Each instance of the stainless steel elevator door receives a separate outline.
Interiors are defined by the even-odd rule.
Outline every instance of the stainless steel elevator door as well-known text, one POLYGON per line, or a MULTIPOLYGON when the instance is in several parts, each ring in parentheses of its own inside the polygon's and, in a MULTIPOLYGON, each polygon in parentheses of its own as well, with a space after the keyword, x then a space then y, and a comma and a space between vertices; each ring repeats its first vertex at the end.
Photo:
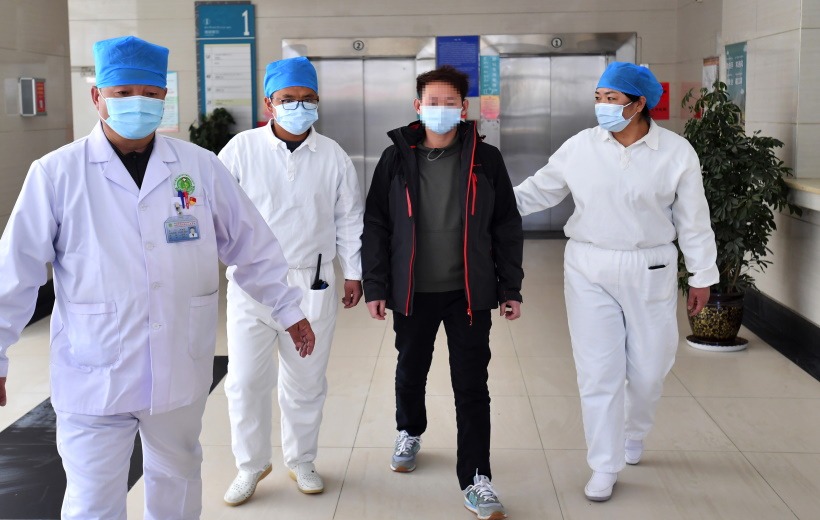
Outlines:
POLYGON ((364 195, 365 179, 365 154, 364 125, 365 117, 363 93, 363 63, 361 59, 311 60, 317 70, 319 94, 320 99, 319 118, 315 125, 318 132, 336 141, 349 156, 357 172, 360 186, 364 195))
MULTIPOLYGON (((597 122, 594 111, 594 92, 598 81, 606 67, 606 58, 602 56, 560 56, 551 58, 551 73, 550 156, 554 153, 565 141, 582 130, 596 126, 597 122)), ((568 197, 549 211, 550 222, 549 230, 561 230, 575 209, 572 197, 568 197)))
POLYGON ((369 190, 374 171, 384 149, 393 144, 386 132, 408 124, 417 117, 413 103, 415 95, 416 60, 411 58, 401 59, 369 59, 363 61, 364 111, 364 125, 363 132, 365 144, 364 189, 369 190))
MULTIPOLYGON (((550 154, 550 117, 551 65, 549 57, 502 57, 500 61, 501 99, 500 122, 501 129, 500 148, 513 185, 518 185, 544 165, 550 154)), ((523 217, 524 230, 550 230, 550 210, 523 217)))
POLYGON ((318 132, 336 141, 350 157, 358 174, 363 196, 369 189, 374 170, 384 149, 392 143, 386 132, 407 124, 416 118, 413 103, 417 70, 416 60, 412 58, 398 59, 312 59, 317 70, 320 100, 320 116, 315 126, 318 132))
MULTIPOLYGON (((500 115, 501 137, 500 147, 514 186, 519 184, 546 164, 549 158, 566 140, 582 130, 597 125, 593 107, 595 86, 606 66, 606 58, 602 56, 539 56, 535 57, 501 57, 501 111, 500 115)), ((553 208, 523 218, 524 229, 531 231, 557 231, 562 229, 574 210, 574 204, 570 196, 553 208)))

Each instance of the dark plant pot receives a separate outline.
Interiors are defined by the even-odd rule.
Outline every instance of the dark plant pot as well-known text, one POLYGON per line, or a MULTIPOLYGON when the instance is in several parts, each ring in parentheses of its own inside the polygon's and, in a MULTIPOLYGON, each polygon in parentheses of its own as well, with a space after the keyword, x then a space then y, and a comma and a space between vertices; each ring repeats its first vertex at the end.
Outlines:
POLYGON ((744 349, 748 341, 737 336, 743 319, 744 299, 744 293, 712 293, 708 303, 698 315, 689 317, 689 321, 693 334, 686 338, 690 345, 696 348, 725 351, 744 349))

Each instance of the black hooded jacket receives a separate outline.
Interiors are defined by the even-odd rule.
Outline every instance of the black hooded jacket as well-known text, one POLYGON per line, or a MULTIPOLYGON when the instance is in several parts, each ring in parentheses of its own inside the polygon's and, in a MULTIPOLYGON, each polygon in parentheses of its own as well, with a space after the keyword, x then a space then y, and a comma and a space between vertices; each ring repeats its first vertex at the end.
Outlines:
MULTIPOLYGON (((522 301, 521 296, 523 241, 522 223, 509 177, 499 149, 480 141, 474 121, 462 121, 457 128, 461 138, 459 194, 463 218, 465 278, 465 295, 468 302, 468 312, 491 309, 508 300, 522 301)), ((363 285, 366 301, 386 300, 386 307, 406 315, 412 314, 413 307, 416 224, 414 208, 418 207, 419 177, 415 147, 425 139, 425 128, 419 121, 387 133, 394 143, 384 151, 376 167, 366 202, 362 240, 363 285)))

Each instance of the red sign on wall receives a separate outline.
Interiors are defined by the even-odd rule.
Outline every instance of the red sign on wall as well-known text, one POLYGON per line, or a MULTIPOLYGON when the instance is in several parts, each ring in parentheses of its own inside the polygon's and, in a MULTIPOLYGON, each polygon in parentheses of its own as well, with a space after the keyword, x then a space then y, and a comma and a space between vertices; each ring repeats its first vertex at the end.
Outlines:
POLYGON ((649 111, 653 120, 670 120, 669 99, 670 91, 669 93, 670 83, 668 82, 662 82, 661 84, 663 88, 663 93, 657 105, 649 111))
POLYGON ((36 110, 37 114, 45 114, 46 112, 45 80, 35 80, 35 102, 36 110))

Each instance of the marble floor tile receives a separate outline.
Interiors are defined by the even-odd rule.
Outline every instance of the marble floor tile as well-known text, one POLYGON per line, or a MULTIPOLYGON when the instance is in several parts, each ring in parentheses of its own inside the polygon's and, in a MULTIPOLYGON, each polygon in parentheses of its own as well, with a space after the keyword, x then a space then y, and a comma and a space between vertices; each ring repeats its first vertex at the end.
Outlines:
MULTIPOLYGON (((455 474, 456 454, 454 449, 429 449, 413 473, 394 473, 389 470, 391 450, 383 448, 354 448, 344 486, 334 518, 415 520, 420 518, 432 520, 470 520, 476 517, 463 507, 463 497, 455 474)), ((561 513, 555 494, 549 483, 549 470, 541 450, 515 450, 493 449, 491 457, 494 486, 511 519, 561 519, 561 513), (533 482, 540 482, 539 492, 530 492, 533 482)))
POLYGON ((689 520, 701 519, 728 520, 794 520, 794 516, 788 507, 741 453, 675 451, 654 453, 652 459, 635 466, 629 466, 620 472, 610 501, 601 503, 589 502, 584 495, 583 489, 591 474, 582 451, 550 451, 546 452, 550 470, 561 507, 564 520, 634 520, 638 519, 689 520))
MULTIPOLYGON (((243 505, 235 507, 228 506, 223 500, 224 494, 236 474, 232 453, 228 446, 208 446, 203 449, 202 479, 203 483, 203 501, 202 520, 232 520, 272 518, 294 518, 314 520, 332 520, 343 487, 351 450, 350 448, 321 448, 316 463, 317 471, 322 475, 326 490, 320 494, 305 495, 299 492, 283 464, 281 451, 274 448, 271 474, 261 481, 253 497, 243 505)), ((128 519, 143 520, 144 484, 142 479, 130 490, 128 498, 128 519)))
POLYGON ((820 516, 820 454, 776 453, 746 453, 745 456, 800 520, 811 520, 820 516))
POLYGON ((697 398, 701 405, 738 448, 744 452, 777 452, 820 453, 820 400, 813 399, 733 398, 697 398))

